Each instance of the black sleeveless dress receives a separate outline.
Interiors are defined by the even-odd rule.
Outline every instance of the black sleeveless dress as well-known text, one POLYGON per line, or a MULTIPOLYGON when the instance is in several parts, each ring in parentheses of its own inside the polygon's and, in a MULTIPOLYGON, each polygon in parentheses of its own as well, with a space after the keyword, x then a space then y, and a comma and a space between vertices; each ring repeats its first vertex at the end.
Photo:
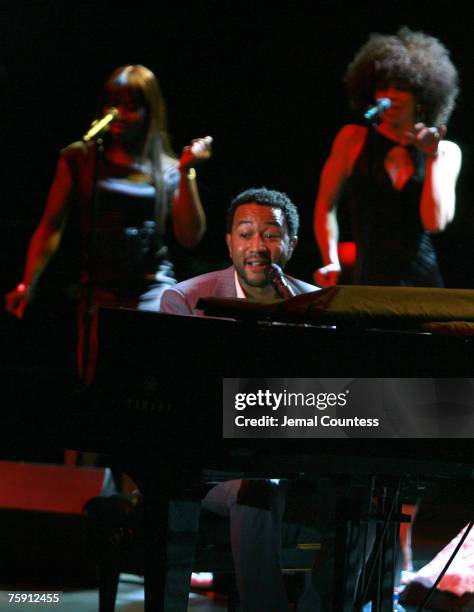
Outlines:
MULTIPOLYGON (((145 178, 132 181, 125 179, 107 177, 99 180, 99 212, 97 216, 94 285, 124 299, 143 296, 154 287, 167 288, 175 283, 167 246, 164 243, 164 228, 157 227, 155 187, 145 178)), ((170 191, 167 204, 168 208, 177 182, 174 173, 165 173, 164 178, 166 188, 170 191)))
POLYGON ((162 171, 163 197, 161 202, 157 201, 155 186, 151 177, 138 172, 133 176, 122 171, 106 160, 102 161, 97 188, 96 214, 92 212, 95 148, 92 144, 74 143, 62 151, 62 156, 69 168, 73 184, 72 198, 76 201, 73 210, 78 217, 78 224, 81 228, 84 265, 81 276, 81 285, 86 286, 90 282, 97 294, 95 300, 100 302, 100 294, 119 303, 133 304, 139 309, 158 310, 159 299, 163 291, 176 283, 168 249, 164 241, 166 221, 170 213, 173 196, 179 181, 179 173, 176 167, 171 165, 162 171), (95 243, 92 249, 90 242, 90 235, 94 236, 95 243), (89 252, 93 252, 93 258, 88 258, 89 252), (87 265, 88 259, 93 265, 87 265))
POLYGON ((405 146, 414 163, 414 173, 400 191, 394 188, 384 163, 391 148, 401 145, 370 129, 347 185, 351 226, 357 249, 357 256, 353 280, 355 284, 402 286, 443 286, 443 281, 439 270, 435 251, 430 236, 424 229, 420 218, 419 209, 425 170, 425 157, 415 146, 405 146))

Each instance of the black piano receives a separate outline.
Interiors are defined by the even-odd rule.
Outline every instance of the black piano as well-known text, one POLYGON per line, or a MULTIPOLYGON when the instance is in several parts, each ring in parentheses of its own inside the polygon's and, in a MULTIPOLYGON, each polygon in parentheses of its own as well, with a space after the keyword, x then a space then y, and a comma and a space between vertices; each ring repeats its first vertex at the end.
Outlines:
MULTIPOLYGON (((417 315, 404 318, 377 313, 373 317, 347 315, 346 311, 308 316, 307 307, 302 314, 300 299, 296 311, 278 310, 234 300, 211 299, 202 303, 210 316, 200 318, 130 311, 126 309, 103 309, 100 316, 100 359, 93 392, 94 418, 101 421, 101 430, 108 427, 110 448, 143 458, 132 468, 153 501, 153 519, 149 526, 156 536, 150 562, 159 567, 156 551, 164 548, 165 534, 156 530, 158 515, 166 525, 167 496, 181 495, 201 481, 204 468, 224 473, 229 477, 298 479, 303 475, 321 475, 333 479, 365 476, 394 487, 401 482, 406 487, 422 482, 451 483, 456 487, 470 485, 473 475, 472 431, 465 430, 451 438, 429 439, 281 439, 262 438, 232 439, 222 437, 222 391, 224 378, 246 378, 258 386, 272 377, 435 378, 452 390, 454 378, 472 396, 472 375, 474 360, 474 337, 467 335, 445 335, 426 331, 426 319, 417 315), (128 437, 123 437, 123 417, 126 413, 128 437)), ((437 408, 442 411, 455 409, 456 397, 444 397, 437 408)), ((391 589, 385 589, 390 595, 381 605, 380 610, 391 610, 391 589)), ((349 603, 334 600, 331 610, 339 612, 349 603)), ((162 597, 157 591, 149 595, 148 605, 162 597)), ((156 585, 163 576, 156 572, 148 578, 156 585)))
MULTIPOLYGON (((57 385, 57 395, 40 419, 34 418, 36 433, 44 441, 61 438, 64 447, 103 452, 131 474, 145 493, 147 531, 146 610, 161 610, 165 589, 167 503, 174 497, 196 497, 208 471, 228 477, 297 479, 309 474, 336 479, 353 475, 380 478, 395 490, 401 481, 405 488, 419 482, 471 483, 473 474, 472 431, 444 439, 379 439, 274 439, 268 438, 224 439, 222 435, 222 379, 246 377, 257 385, 269 378, 414 378, 457 379, 469 388, 474 364, 474 338, 468 334, 445 335, 427 331, 425 316, 401 317, 377 312, 375 316, 357 315, 343 311, 308 311, 308 305, 295 298, 297 307, 289 310, 236 304, 234 300, 210 300, 202 306, 208 310, 209 317, 188 317, 103 307, 99 322, 99 361, 94 383, 84 390, 68 371, 59 379, 56 366, 47 376, 57 385)), ((473 292, 463 292, 463 307, 468 304, 473 292)), ((449 397, 440 406, 441 410, 451 410, 449 397)), ((391 595, 380 609, 391 610, 391 595)), ((36 392, 44 392, 39 373, 36 392)), ((337 602, 330 611, 341 612, 337 602)), ((442 301, 443 289, 434 297, 442 301)))

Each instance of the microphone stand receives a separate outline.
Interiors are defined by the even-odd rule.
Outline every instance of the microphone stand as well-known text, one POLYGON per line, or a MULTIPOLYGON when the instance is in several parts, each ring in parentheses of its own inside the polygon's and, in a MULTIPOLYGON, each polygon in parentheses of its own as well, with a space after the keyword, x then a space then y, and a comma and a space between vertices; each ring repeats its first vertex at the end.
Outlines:
POLYGON ((97 230, 97 222, 99 206, 98 189, 99 174, 103 159, 104 153, 104 146, 102 137, 98 137, 96 140, 91 197, 91 201, 87 231, 87 243, 85 257, 85 271, 86 283, 84 305, 84 309, 82 315, 82 322, 83 326, 81 376, 83 385, 87 387, 91 381, 89 380, 91 335, 93 327, 94 309, 93 291, 96 266, 97 230))
POLYGON ((96 144, 95 151, 91 197, 91 204, 89 214, 87 233, 87 243, 85 257, 86 289, 83 316, 82 360, 80 365, 82 369, 81 376, 83 384, 87 387, 91 381, 89 380, 91 337, 93 330, 94 311, 93 294, 96 266, 96 230, 98 214, 98 185, 100 168, 102 164, 104 153, 103 135, 108 129, 110 125, 120 114, 117 108, 113 107, 99 120, 93 121, 89 129, 82 138, 83 142, 88 143, 95 140, 96 144))
POLYGON ((367 268, 371 266, 371 260, 370 262, 371 252, 367 253, 367 247, 371 241, 371 234, 373 230, 372 218, 373 210, 372 202, 376 192, 375 185, 375 172, 377 141, 377 128, 383 112, 391 107, 391 101, 387 98, 381 98, 375 101, 377 108, 373 107, 366 112, 363 116, 364 121, 368 128, 368 154, 367 158, 368 170, 368 176, 367 205, 366 209, 370 217, 366 224, 365 232, 366 232, 365 240, 366 252, 364 256, 365 265, 363 270, 356 269, 359 275, 358 282, 360 284, 360 277, 365 277, 367 268))
POLYGON ((368 128, 368 155, 367 159, 368 175, 368 187, 366 195, 367 200, 366 205, 366 210, 370 219, 366 218, 365 227, 361 230, 366 234, 364 241, 365 251, 363 261, 363 268, 357 270, 359 275, 358 284, 361 284, 361 277, 365 279, 367 270, 371 263, 368 259, 371 255, 368 251, 368 246, 371 240, 373 207, 372 205, 375 192, 375 171, 376 155, 377 119, 366 121, 368 128))

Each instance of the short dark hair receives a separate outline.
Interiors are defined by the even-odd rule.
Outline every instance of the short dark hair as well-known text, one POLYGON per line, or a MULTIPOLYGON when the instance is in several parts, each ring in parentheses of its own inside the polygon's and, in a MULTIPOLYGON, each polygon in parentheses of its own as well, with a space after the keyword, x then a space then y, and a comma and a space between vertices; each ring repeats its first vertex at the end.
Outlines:
POLYGON ((299 224, 299 214, 297 208, 285 193, 261 187, 262 188, 250 188, 240 193, 232 200, 227 213, 226 228, 229 233, 231 232, 235 210, 240 206, 246 204, 255 203, 259 205, 275 207, 281 209, 285 215, 290 237, 298 236, 299 224))

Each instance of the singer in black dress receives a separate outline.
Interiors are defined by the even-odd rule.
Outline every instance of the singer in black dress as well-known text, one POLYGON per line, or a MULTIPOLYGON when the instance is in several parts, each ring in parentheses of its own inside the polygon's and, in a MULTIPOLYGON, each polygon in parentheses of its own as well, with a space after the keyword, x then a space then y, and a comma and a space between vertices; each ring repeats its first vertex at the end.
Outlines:
POLYGON ((347 195, 352 232, 357 252, 353 282, 359 284, 414 286, 442 286, 442 281, 430 235, 444 230, 455 215, 455 187, 461 164, 461 151, 455 143, 445 140, 446 128, 458 92, 457 71, 450 59, 447 49, 436 39, 421 32, 413 32, 404 26, 394 35, 373 34, 357 53, 347 69, 345 79, 352 107, 359 115, 362 123, 345 125, 336 136, 329 156, 322 170, 314 213, 314 230, 323 265, 314 274, 315 281, 323 287, 337 284, 341 271, 338 253, 338 233, 337 205, 343 194, 347 195), (390 107, 386 110, 376 106, 372 125, 362 125, 363 115, 369 105, 385 97, 390 107))
POLYGON ((102 305, 131 307, 139 309, 158 310, 160 296, 164 289, 176 283, 165 240, 165 230, 169 218, 176 242, 186 248, 192 248, 201 240, 206 228, 206 217, 200 200, 194 165, 210 157, 212 138, 208 137, 197 139, 183 149, 180 159, 173 153, 167 132, 165 104, 156 76, 142 65, 128 65, 117 68, 106 81, 100 100, 98 118, 116 108, 116 117, 103 137, 103 150, 100 156, 96 140, 85 139, 70 145, 61 151, 43 215, 30 241, 22 281, 6 297, 6 310, 21 318, 48 263, 59 247, 67 221, 75 220, 81 229, 82 255, 81 292, 78 321, 78 362, 81 376, 89 381, 94 370, 97 346, 96 332, 98 307, 102 305), (83 349, 85 330, 89 339, 88 373, 84 373, 83 349), (86 330, 84 322, 86 314, 92 316, 86 330))

